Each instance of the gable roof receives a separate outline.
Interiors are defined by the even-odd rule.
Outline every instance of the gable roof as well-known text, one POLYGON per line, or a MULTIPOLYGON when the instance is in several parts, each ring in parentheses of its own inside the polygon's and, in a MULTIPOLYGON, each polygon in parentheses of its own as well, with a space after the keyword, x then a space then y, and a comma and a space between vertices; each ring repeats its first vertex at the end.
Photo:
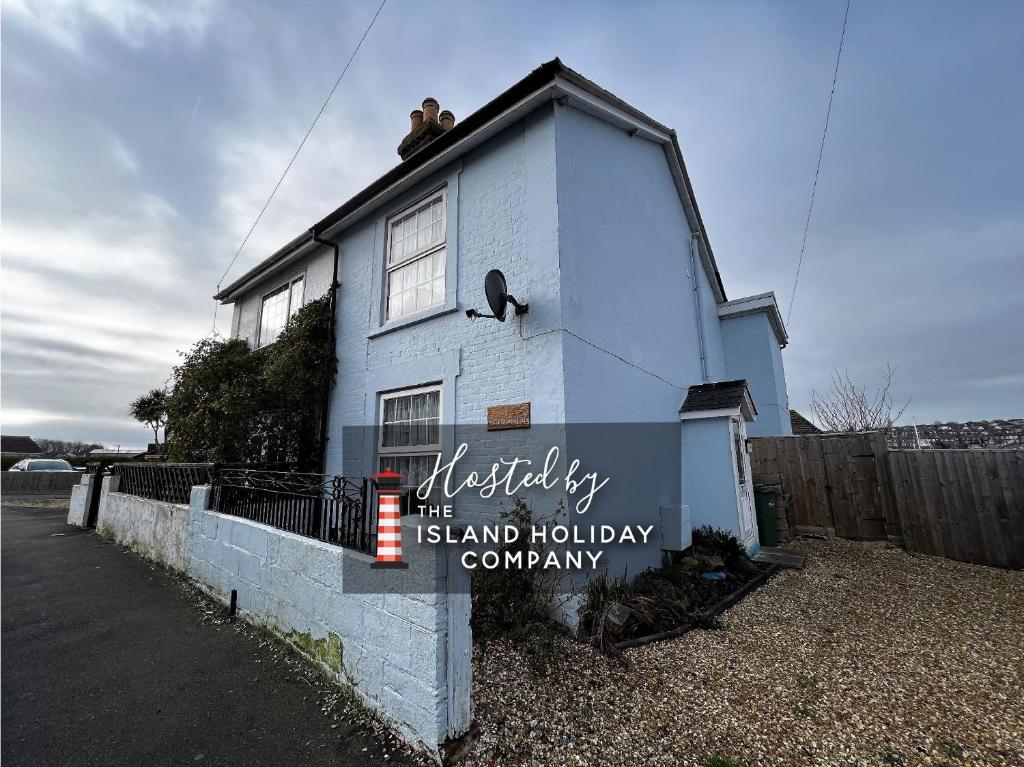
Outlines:
POLYGON ((4 435, 0 435, 0 452, 7 453, 22 453, 26 454, 37 453, 41 453, 42 451, 38 444, 29 436, 4 435))
POLYGON ((789 410, 791 430, 794 435, 815 434, 819 434, 823 432, 809 420, 797 411, 793 409, 789 410))
POLYGON ((630 132, 661 143, 674 164, 673 173, 691 230, 699 234, 698 246, 704 266, 714 277, 712 287, 720 304, 726 300, 724 287, 692 189, 675 131, 659 123, 565 65, 557 58, 542 64, 521 80, 414 153, 259 264, 218 292, 213 298, 228 304, 257 281, 317 247, 317 239, 337 234, 337 230, 365 215, 374 207, 398 193, 398 187, 416 176, 431 172, 442 162, 446 162, 476 146, 491 135, 488 130, 493 127, 495 132, 503 128, 502 121, 520 119, 545 101, 556 100, 594 114, 603 106, 602 115, 630 132))
POLYGON ((733 410, 739 411, 750 421, 758 415, 744 378, 728 381, 709 383, 689 387, 686 397, 680 409, 680 414, 733 410))

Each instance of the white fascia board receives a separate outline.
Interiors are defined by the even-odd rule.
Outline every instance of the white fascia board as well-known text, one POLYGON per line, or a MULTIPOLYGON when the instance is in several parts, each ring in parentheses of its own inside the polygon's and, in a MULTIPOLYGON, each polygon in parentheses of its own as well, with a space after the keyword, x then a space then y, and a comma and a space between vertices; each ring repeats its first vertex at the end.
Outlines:
POLYGON ((235 303, 238 299, 262 283, 269 280, 283 272, 288 271, 299 260, 311 254, 318 248, 328 247, 311 239, 297 245, 295 249, 264 270, 255 275, 249 280, 237 287, 220 301, 223 306, 235 303))
POLYGON ((711 410, 707 410, 680 412, 679 417, 681 421, 690 420, 739 416, 741 415, 741 410, 739 406, 732 408, 723 408, 711 410))
POLYGON ((764 293, 737 299, 720 304, 718 308, 718 318, 725 319, 760 312, 766 313, 780 347, 785 347, 788 343, 788 333, 783 322, 774 293, 771 291, 764 293))
POLYGON ((652 123, 640 119, 566 79, 559 77, 554 79, 554 85, 558 92, 556 98, 565 100, 563 105, 571 107, 596 117, 635 136, 660 144, 671 143, 671 133, 652 123))

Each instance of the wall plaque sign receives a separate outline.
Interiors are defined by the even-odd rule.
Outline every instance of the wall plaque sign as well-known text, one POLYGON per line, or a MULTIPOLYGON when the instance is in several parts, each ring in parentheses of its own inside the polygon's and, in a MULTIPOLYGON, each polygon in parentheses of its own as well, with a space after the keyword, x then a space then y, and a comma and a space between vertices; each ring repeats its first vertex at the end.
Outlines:
POLYGON ((530 402, 514 404, 492 406, 487 408, 487 425, 488 431, 517 429, 526 429, 531 427, 531 407, 530 402))

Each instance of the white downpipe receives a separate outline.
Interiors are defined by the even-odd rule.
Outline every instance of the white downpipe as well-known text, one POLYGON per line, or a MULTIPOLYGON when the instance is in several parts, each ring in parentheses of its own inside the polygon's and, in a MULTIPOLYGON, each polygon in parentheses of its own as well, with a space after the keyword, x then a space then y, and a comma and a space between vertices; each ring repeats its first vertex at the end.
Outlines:
POLYGON ((702 376, 702 382, 707 383, 709 379, 707 364, 699 285, 696 269, 697 265, 696 250, 699 234, 693 234, 691 238, 690 251, 690 273, 695 302, 695 310, 702 376))

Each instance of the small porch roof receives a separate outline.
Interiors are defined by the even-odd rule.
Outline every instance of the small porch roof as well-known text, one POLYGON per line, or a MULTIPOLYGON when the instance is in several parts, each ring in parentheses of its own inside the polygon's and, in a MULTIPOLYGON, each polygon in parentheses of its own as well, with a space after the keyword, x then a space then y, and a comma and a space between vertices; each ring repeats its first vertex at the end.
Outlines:
POLYGON ((689 387, 686 397, 680 409, 680 420, 736 415, 742 415, 748 422, 756 419, 757 413, 745 379, 708 383, 689 387))

